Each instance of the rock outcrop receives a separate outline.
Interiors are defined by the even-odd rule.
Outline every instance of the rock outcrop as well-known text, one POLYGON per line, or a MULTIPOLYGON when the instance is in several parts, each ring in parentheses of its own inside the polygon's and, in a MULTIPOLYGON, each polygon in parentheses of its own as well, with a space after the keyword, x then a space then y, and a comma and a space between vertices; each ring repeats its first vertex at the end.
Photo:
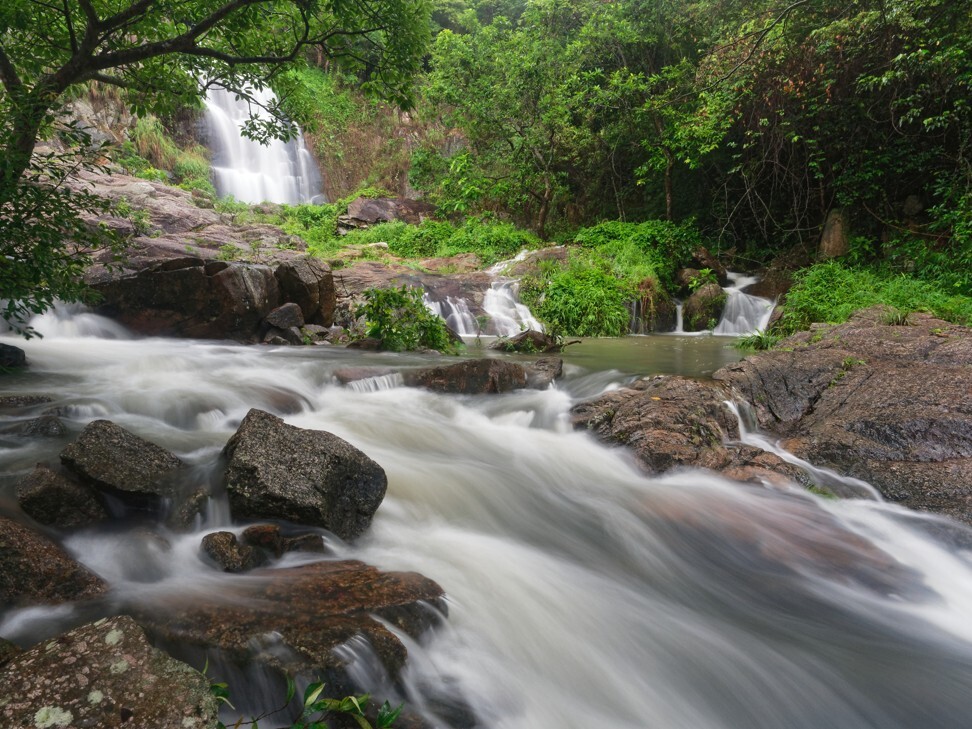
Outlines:
POLYGON ((217 724, 218 706, 204 675, 150 646, 141 628, 129 617, 121 616, 86 625, 38 645, 13 658, 0 669, 0 724, 6 727, 95 727, 106 729, 129 727, 141 729, 213 729, 217 724))
POLYGON ((305 323, 330 327, 333 323, 336 299, 333 277, 327 264, 309 256, 305 256, 281 263, 275 270, 274 274, 279 285, 281 298, 284 302, 291 302, 300 307, 305 323))
POLYGON ((526 387, 527 383, 527 371, 522 365, 502 359, 478 359, 462 361, 446 365, 403 372, 404 383, 408 386, 420 387, 437 392, 455 394, 485 394, 502 393, 526 387))
POLYGON ((229 602, 214 595, 210 600, 195 598, 182 604, 167 600, 135 616, 155 639, 207 649, 218 649, 225 658, 242 663, 254 661, 287 674, 321 674, 331 692, 341 686, 350 691, 345 670, 348 654, 334 650, 354 637, 365 638, 394 680, 406 661, 407 650, 382 621, 386 621, 408 635, 418 637, 439 620, 444 610, 443 591, 435 582, 415 573, 383 573, 358 561, 321 561, 299 567, 252 572, 234 591, 236 598, 229 602))
POLYGON ((224 449, 227 464, 225 480, 232 513, 237 518, 273 518, 326 528, 343 539, 354 539, 366 530, 384 496, 387 486, 387 479, 381 467, 358 449, 331 433, 297 428, 268 413, 253 408, 247 415, 224 449))
POLYGON ((172 496, 175 490, 171 479, 184 465, 180 459, 167 450, 142 438, 107 420, 96 420, 85 426, 74 443, 65 448, 60 455, 61 463, 85 483, 101 491, 109 493, 136 508, 159 509, 161 498, 172 496))
POLYGON ((100 597, 106 594, 108 587, 103 580, 73 559, 62 547, 44 536, 13 520, 0 516, 0 609, 15 606, 54 604, 100 597))
POLYGON ((848 323, 837 326, 817 325, 780 343, 777 348, 721 369, 715 376, 752 404, 761 428, 785 438, 784 446, 804 459, 873 483, 886 497, 913 508, 942 512, 972 524, 972 333, 968 328, 952 325, 921 313, 910 314, 906 326, 887 325, 887 312, 872 308, 858 313, 848 323))
POLYGON ((371 198, 359 197, 352 201, 348 206, 347 214, 339 218, 339 224, 349 228, 360 228, 384 222, 399 221, 417 225, 434 213, 435 206, 419 200, 404 198, 371 198))

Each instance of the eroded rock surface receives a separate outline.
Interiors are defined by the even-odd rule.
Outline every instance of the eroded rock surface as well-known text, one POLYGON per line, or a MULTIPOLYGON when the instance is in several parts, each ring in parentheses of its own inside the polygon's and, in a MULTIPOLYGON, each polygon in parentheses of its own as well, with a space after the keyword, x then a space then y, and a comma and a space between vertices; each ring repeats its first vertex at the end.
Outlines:
POLYGON ((820 326, 787 339, 776 348, 723 368, 714 375, 753 405, 760 427, 785 438, 784 447, 809 461, 870 482, 888 498, 914 508, 943 512, 972 524, 972 337, 968 328, 952 325, 925 314, 910 314, 907 326, 886 325, 887 313, 877 308, 857 313, 848 323, 838 326, 820 326))
POLYGON ((107 593, 109 587, 103 580, 76 561, 58 544, 39 533, 11 519, 0 516, 0 608, 15 606, 43 604, 53 604, 101 597, 107 593))
POLYGON ((325 674, 329 691, 342 682, 348 654, 334 650, 354 637, 366 638, 393 679, 403 667, 408 652, 391 631, 372 615, 392 624, 410 636, 418 637, 441 618, 443 590, 434 582, 416 573, 385 573, 358 561, 324 561, 293 568, 255 571, 230 594, 182 603, 165 603, 136 617, 158 639, 185 645, 219 649, 228 659, 240 661, 254 660, 291 675, 304 672, 325 674))
POLYGON ((253 408, 246 417, 223 451, 227 459, 226 486, 233 515, 238 518, 278 518, 297 523, 324 527, 344 539, 352 539, 365 532, 387 489, 387 480, 383 469, 366 455, 346 441, 328 432, 297 428, 268 413, 253 408))
POLYGON ((16 494, 18 502, 22 510, 37 522, 46 525, 65 529, 91 525, 107 518, 108 514, 97 494, 93 489, 71 478, 61 470, 55 470, 44 464, 38 464, 35 469, 18 484, 16 494))
POLYGON ((201 673, 150 646, 141 628, 130 617, 120 616, 85 625, 15 656, 0 669, 0 722, 5 727, 82 727, 142 729, 207 729, 216 727, 218 708, 206 678, 201 673))
POLYGON ((526 387, 527 383, 526 369, 521 364, 499 359, 467 360, 441 366, 405 371, 403 377, 406 385, 425 388, 436 392, 456 394, 487 394, 502 393, 526 387))

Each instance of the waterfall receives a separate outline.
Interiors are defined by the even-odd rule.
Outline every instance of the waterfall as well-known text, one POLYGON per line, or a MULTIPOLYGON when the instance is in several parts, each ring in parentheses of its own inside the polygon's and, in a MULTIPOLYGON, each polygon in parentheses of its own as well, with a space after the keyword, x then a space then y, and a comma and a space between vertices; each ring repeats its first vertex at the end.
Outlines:
MULTIPOLYGON (((275 139, 264 145, 242 136, 241 128, 255 108, 224 88, 210 88, 205 99, 206 111, 204 121, 213 155, 214 183, 219 196, 232 196, 238 201, 250 203, 268 202, 292 204, 314 202, 323 199, 321 175, 300 134, 288 142, 275 139)), ((270 105, 274 100, 272 91, 266 89, 253 92, 254 99, 261 104, 270 105)), ((264 111, 259 117, 268 117, 264 111)))
POLYGON ((532 314, 529 308, 518 300, 519 280, 504 280, 493 282, 485 294, 483 308, 490 317, 489 332, 500 336, 513 336, 525 330, 543 331, 543 326, 532 314))
POLYGON ((447 296, 444 300, 435 300, 426 291, 423 295, 423 302, 430 311, 446 321, 447 325, 455 332, 463 337, 474 337, 480 334, 478 323, 471 312, 467 301, 460 297, 447 296))
POLYGON ((768 324, 776 301, 746 294, 741 290, 757 282, 757 278, 745 276, 744 274, 730 272, 728 276, 731 284, 724 288, 727 298, 722 316, 713 333, 720 335, 744 335, 765 329, 768 324))

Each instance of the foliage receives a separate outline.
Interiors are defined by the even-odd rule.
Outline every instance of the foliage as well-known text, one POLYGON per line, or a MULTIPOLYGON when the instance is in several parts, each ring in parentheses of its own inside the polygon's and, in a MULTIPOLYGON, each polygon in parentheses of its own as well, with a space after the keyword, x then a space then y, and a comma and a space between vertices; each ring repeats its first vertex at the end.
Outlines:
MULTIPOLYGON (((353 720, 360 729, 390 729, 401 713, 402 706, 393 709, 387 700, 377 711, 373 725, 364 714, 370 698, 368 694, 356 696, 350 695, 340 699, 323 697, 324 683, 314 681, 305 688, 300 716, 290 724, 289 729, 328 729, 329 725, 326 721, 331 717, 347 717, 353 720)), ((260 720, 281 713, 287 709, 296 693, 296 685, 292 679, 288 677, 286 699, 280 708, 247 720, 241 717, 230 727, 236 729, 247 726, 253 729, 257 729, 260 720)), ((210 692, 220 704, 226 704, 232 708, 228 685, 223 682, 210 682, 210 692)), ((221 721, 216 724, 219 729, 228 729, 221 721)))
POLYGON ((30 317, 52 307, 57 300, 70 302, 90 300, 91 293, 83 284, 82 273, 96 250, 117 248, 120 242, 113 232, 103 226, 92 227, 83 220, 83 216, 107 213, 110 205, 82 189, 74 189, 67 184, 68 178, 79 169, 102 170, 91 162, 99 150, 89 149, 90 137, 75 125, 70 124, 57 131, 67 152, 46 152, 34 156, 25 174, 18 180, 11 198, 0 206, 0 316, 17 332, 29 338, 36 334, 28 324, 30 317))
POLYGON ((761 351, 771 349, 777 345, 783 336, 773 332, 764 330, 757 330, 751 334, 740 338, 732 344, 736 349, 761 351))
POLYGON ((578 261, 566 269, 553 273, 541 283, 533 282, 521 289, 521 295, 533 312, 554 334, 566 336, 621 336, 628 333, 630 316, 626 304, 632 297, 631 291, 605 268, 578 261))
POLYGON ((816 264, 798 273, 793 287, 786 296, 783 316, 779 326, 780 331, 787 334, 808 327, 812 322, 841 323, 847 320, 854 311, 868 306, 885 305, 906 314, 915 311, 927 311, 947 320, 964 324, 972 324, 972 298, 954 294, 934 284, 891 271, 865 268, 853 268, 835 261, 816 264))
POLYGON ((688 283, 688 289, 693 292, 710 283, 718 283, 718 279, 714 271, 708 268, 704 268, 698 271, 697 275, 692 276, 688 283))
POLYGON ((399 288, 380 289, 374 288, 364 291, 365 302, 355 311, 355 317, 364 317, 365 325, 363 336, 380 340, 383 349, 393 351, 410 351, 420 349, 431 349, 452 354, 458 353, 458 346, 452 337, 444 321, 424 307, 421 290, 403 286, 399 288))

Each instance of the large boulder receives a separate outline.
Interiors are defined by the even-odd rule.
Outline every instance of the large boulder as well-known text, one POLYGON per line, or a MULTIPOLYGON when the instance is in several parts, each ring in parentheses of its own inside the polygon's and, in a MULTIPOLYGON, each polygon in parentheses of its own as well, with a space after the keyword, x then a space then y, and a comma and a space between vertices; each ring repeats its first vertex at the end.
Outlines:
POLYGON ((775 348, 719 370, 714 377, 731 386, 739 398, 751 402, 761 428, 786 439, 784 447, 809 461, 870 482, 888 498, 914 508, 942 512, 972 524, 972 348, 972 334, 968 328, 952 325, 925 314, 909 314, 907 326, 892 325, 886 312, 872 309, 861 312, 841 326, 819 326, 783 341, 775 348))
POLYGON ((348 206, 347 214, 339 219, 339 223, 352 227, 365 227, 383 222, 402 221, 411 224, 418 225, 435 211, 435 206, 422 201, 405 198, 371 198, 359 197, 352 201, 348 206))
POLYGON ((324 527, 343 539, 354 539, 366 530, 385 494, 388 483, 383 469, 351 444, 328 432, 303 429, 288 425, 274 415, 253 408, 247 415, 224 449, 227 465, 225 479, 232 513, 237 518, 278 518, 298 523, 324 527))
POLYGON ((42 604, 54 604, 100 597, 107 593, 108 587, 104 581, 70 557, 67 552, 56 543, 23 525, 0 515, 0 609, 15 606, 42 604))
POLYGON ((64 529, 74 528, 91 525, 107 518, 108 514, 95 490, 69 477, 62 471, 53 469, 44 464, 38 464, 35 469, 18 484, 16 494, 19 505, 24 512, 39 523, 64 529))
POLYGON ((130 617, 120 616, 82 626, 18 655, 0 669, 0 723, 6 727, 95 727, 106 729, 125 727, 144 729, 213 729, 217 724, 218 706, 205 675, 151 647, 141 629, 130 617))
POLYGON ((27 363, 26 358, 26 353, 20 348, 10 345, 0 343, 0 370, 25 367, 27 363))
POLYGON ((181 601, 163 600, 135 616, 151 635, 168 643, 219 651, 224 658, 242 664, 253 661, 289 675, 321 675, 330 690, 343 685, 347 691, 356 690, 347 679, 348 653, 334 650, 354 637, 366 639, 393 680, 400 673, 408 653, 386 623, 415 639, 436 623, 445 609, 442 589, 432 581, 416 573, 384 573, 358 561, 323 561, 292 568, 255 571, 234 587, 234 599, 228 602, 224 596, 199 594, 181 601))
POLYGON ((727 298, 725 291, 716 283, 709 283, 699 287, 683 304, 683 327, 686 332, 693 332, 715 328, 721 318, 727 298))
POLYGON ((115 318, 133 330, 143 334, 215 339, 231 339, 248 342, 255 341, 262 321, 280 302, 279 287, 271 269, 267 266, 204 260, 190 255, 149 261, 134 270, 92 269, 85 278, 100 295, 102 300, 98 312, 115 318))
POLYGON ((502 359, 479 359, 462 361, 446 365, 407 371, 403 373, 404 383, 408 386, 425 388, 437 392, 453 394, 485 394, 502 393, 526 387, 527 383, 527 371, 522 365, 502 359))
POLYGON ((295 303, 299 306, 307 323, 328 326, 333 323, 336 303, 336 295, 333 277, 330 267, 322 261, 308 256, 284 262, 275 269, 274 274, 278 283, 283 301, 295 303))
POLYGON ((108 420, 96 420, 85 426, 75 442, 66 447, 60 454, 60 462, 85 483, 99 490, 117 497, 135 508, 159 509, 161 498, 173 496, 175 490, 172 478, 185 464, 169 451, 138 436, 108 420))

